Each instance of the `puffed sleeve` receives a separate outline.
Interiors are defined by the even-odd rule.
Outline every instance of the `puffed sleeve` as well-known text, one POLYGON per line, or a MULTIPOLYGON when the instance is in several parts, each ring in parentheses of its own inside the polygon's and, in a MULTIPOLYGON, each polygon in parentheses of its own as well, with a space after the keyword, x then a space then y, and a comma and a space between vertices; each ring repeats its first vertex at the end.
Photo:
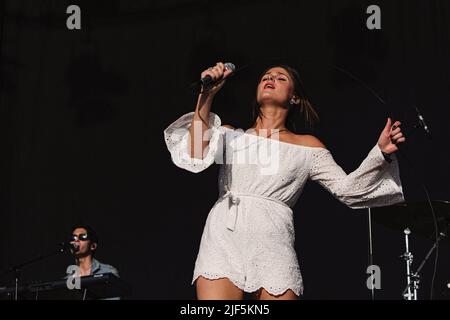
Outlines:
POLYGON ((358 209, 372 207, 378 207, 390 205, 405 201, 400 178, 398 161, 395 155, 391 155, 392 159, 390 163, 385 160, 377 143, 356 170, 348 174, 335 162, 329 150, 322 148, 314 148, 312 155, 309 176, 310 179, 317 182, 327 190, 336 198, 351 208, 358 209))
POLYGON ((179 167, 194 173, 200 172, 204 170, 214 163, 216 158, 219 159, 223 151, 223 131, 221 125, 221 119, 215 114, 211 112, 209 114, 208 124, 209 130, 209 145, 204 151, 204 155, 203 159, 193 158, 190 155, 188 147, 190 134, 189 131, 194 115, 194 111, 184 115, 171 124, 164 130, 164 134, 166 145, 171 155, 172 160, 175 165, 179 167))

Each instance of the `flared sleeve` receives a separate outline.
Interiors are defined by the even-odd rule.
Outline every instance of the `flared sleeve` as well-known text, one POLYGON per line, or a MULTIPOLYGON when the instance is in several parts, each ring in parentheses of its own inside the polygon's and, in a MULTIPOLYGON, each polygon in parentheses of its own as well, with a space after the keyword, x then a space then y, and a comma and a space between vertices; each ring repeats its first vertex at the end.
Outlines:
POLYGON ((401 182, 397 157, 393 153, 391 156, 392 160, 390 163, 386 161, 377 143, 356 170, 348 174, 335 162, 329 150, 322 148, 315 148, 312 154, 311 165, 309 175, 310 180, 317 182, 332 194, 336 198, 351 208, 356 209, 385 206, 403 202, 405 201, 401 182))
POLYGON ((189 113, 184 115, 171 124, 164 130, 164 134, 166 145, 171 155, 172 160, 175 165, 179 167, 194 173, 200 172, 204 170, 214 163, 216 158, 219 158, 223 151, 223 130, 221 130, 221 119, 215 114, 211 112, 209 113, 208 126, 209 128, 207 136, 209 143, 208 147, 204 151, 204 155, 203 159, 193 158, 190 155, 188 145, 189 147, 190 135, 189 130, 194 116, 194 112, 189 113))

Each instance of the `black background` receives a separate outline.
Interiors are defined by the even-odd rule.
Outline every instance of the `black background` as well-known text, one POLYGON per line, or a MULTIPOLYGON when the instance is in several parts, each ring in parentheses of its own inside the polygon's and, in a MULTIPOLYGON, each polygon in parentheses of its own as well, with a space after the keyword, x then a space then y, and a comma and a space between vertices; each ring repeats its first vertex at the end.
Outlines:
MULTIPOLYGON (((201 71, 217 61, 232 61, 238 66, 251 65, 229 81, 216 98, 213 108, 225 124, 247 129, 250 124, 250 107, 259 74, 270 61, 281 59, 299 68, 310 97, 323 120, 315 133, 332 152, 336 161, 348 172, 355 169, 375 144, 388 116, 401 120, 408 140, 402 149, 415 166, 400 158, 400 168, 407 201, 425 201, 425 195, 420 186, 421 179, 426 183, 432 199, 450 200, 449 144, 450 66, 450 4, 447 0, 419 1, 375 1, 382 9, 382 29, 373 31, 366 29, 366 9, 372 1, 153 1, 98 0, 94 1, 20 1, 6 0, 1 2, 1 165, 0 270, 54 250, 57 243, 66 239, 72 224, 82 221, 93 225, 100 235, 99 260, 116 266, 125 280, 132 286, 134 299, 192 299, 196 294, 190 283, 204 221, 217 196, 217 166, 195 175, 173 166, 164 143, 163 130, 181 115, 194 110, 195 96, 188 89, 190 83, 198 78, 201 71), (82 29, 69 31, 66 26, 66 7, 77 3, 81 8, 82 29), (419 106, 433 134, 433 140, 426 139, 423 131, 414 129, 415 117, 412 105, 419 106), (386 103, 382 103, 364 86, 336 66, 354 75, 378 93, 386 103)), ((315 183, 308 183, 295 209, 296 246, 305 283, 305 299, 371 299, 370 291, 366 287, 368 256, 367 210, 350 210, 315 183)), ((404 262, 397 257, 404 252, 403 232, 374 225, 374 263, 382 267, 381 289, 376 292, 376 299, 400 299, 406 280, 404 262)), ((41 281, 60 278, 71 258, 59 255, 23 269, 22 281, 41 281)), ((442 293, 444 285, 450 278, 450 245, 446 242, 441 244, 436 281, 436 298, 445 298, 442 293)), ((433 242, 414 234, 410 239, 416 267, 433 242)), ((428 299, 434 259, 434 255, 423 270, 420 298, 428 299)), ((8 274, 0 277, 0 284, 8 285, 13 278, 8 274)))

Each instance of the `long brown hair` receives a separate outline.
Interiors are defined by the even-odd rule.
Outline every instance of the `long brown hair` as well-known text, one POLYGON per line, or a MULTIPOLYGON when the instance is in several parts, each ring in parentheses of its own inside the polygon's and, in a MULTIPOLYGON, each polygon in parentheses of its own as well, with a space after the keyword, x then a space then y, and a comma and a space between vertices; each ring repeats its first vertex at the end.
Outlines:
MULTIPOLYGON (((290 105, 286 122, 286 127, 291 131, 295 133, 299 133, 300 125, 303 125, 304 128, 308 130, 313 129, 315 124, 319 123, 319 118, 318 114, 311 104, 307 96, 300 76, 297 70, 287 65, 281 64, 277 64, 269 67, 265 70, 259 78, 259 80, 271 69, 275 67, 279 67, 286 70, 293 81, 294 87, 294 93, 300 100, 299 104, 290 105)), ((262 116, 259 104, 255 98, 253 105, 253 125, 258 118, 262 116)))

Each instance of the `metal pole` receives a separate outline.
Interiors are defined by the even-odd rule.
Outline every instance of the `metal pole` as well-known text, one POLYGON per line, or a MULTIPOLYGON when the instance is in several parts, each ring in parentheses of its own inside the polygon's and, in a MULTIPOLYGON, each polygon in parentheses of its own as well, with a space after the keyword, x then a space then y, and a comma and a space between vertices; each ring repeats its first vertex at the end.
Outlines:
MULTIPOLYGON (((372 234, 371 208, 368 208, 368 218, 369 238, 369 266, 372 266, 373 264, 373 253, 372 234)), ((373 280, 372 278, 371 289, 371 294, 372 300, 375 300, 375 289, 373 284, 373 280)))
MULTIPOLYGON (((413 258, 412 254, 409 250, 409 235, 411 232, 409 228, 404 229, 405 239, 405 243, 406 251, 403 256, 406 262, 407 276, 407 287, 403 294, 405 299, 409 300, 413 300, 413 293, 412 295, 411 288, 411 279, 412 275, 411 273, 411 269, 413 258), (407 291, 406 295, 405 291, 407 291)), ((417 294, 415 294, 414 299, 415 300, 417 300, 417 294)), ((416 284, 414 280, 414 282, 414 287, 416 284)))

